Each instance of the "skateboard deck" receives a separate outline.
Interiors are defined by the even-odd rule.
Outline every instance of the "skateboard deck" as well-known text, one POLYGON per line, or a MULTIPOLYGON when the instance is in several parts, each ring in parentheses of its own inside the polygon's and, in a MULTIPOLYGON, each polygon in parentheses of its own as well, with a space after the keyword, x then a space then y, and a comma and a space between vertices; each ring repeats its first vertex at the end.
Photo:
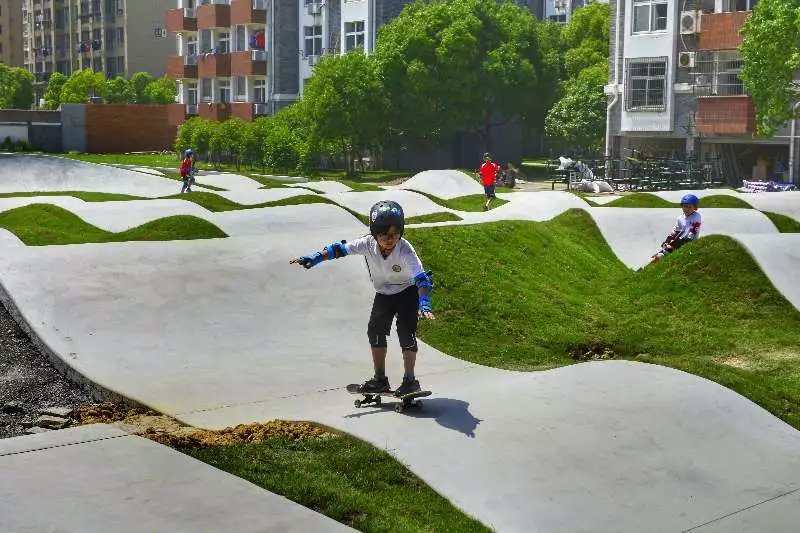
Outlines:
POLYGON ((393 390, 377 393, 366 393, 361 390, 362 384, 351 384, 346 387, 348 393, 361 395, 365 398, 356 400, 354 404, 356 408, 371 404, 382 405, 382 397, 388 397, 395 398, 402 401, 395 404, 395 411, 399 413, 409 407, 422 407, 422 401, 417 399, 431 395, 432 391, 419 391, 401 396, 396 396, 393 390))

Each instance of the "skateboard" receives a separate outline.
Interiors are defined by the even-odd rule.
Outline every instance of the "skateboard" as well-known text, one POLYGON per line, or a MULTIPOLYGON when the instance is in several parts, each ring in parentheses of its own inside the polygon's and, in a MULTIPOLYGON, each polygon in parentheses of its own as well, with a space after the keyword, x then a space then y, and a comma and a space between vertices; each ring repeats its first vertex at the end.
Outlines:
POLYGON ((358 399, 353 402, 356 409, 370 404, 381 405, 383 396, 395 398, 402 401, 394 405, 394 410, 401 414, 405 408, 414 407, 422 408, 423 402, 417 398, 425 397, 431 395, 432 391, 419 391, 401 396, 395 396, 395 391, 387 391, 379 393, 366 393, 361 390, 362 384, 351 384, 346 387, 348 393, 364 395, 364 399, 358 399))

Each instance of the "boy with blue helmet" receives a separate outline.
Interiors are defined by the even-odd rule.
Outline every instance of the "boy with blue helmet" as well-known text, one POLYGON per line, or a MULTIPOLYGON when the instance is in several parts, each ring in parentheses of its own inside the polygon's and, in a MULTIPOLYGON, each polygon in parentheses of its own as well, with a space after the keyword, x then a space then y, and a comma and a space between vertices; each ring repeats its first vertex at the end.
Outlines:
POLYGON ((387 350, 387 339, 393 319, 397 316, 396 327, 403 356, 405 372, 401 386, 394 392, 398 397, 422 390, 414 374, 418 348, 416 339, 417 325, 419 316, 430 319, 435 318, 431 311, 430 295, 433 289, 429 271, 425 271, 412 245, 402 237, 404 229, 404 214, 401 206, 394 201, 380 201, 370 208, 370 234, 351 242, 341 241, 325 247, 322 251, 290 260, 290 264, 298 264, 308 269, 326 260, 331 260, 353 254, 364 255, 370 277, 376 292, 367 329, 374 367, 374 375, 361 386, 363 393, 378 393, 392 390, 385 372, 385 362, 387 350))
POLYGON ((678 218, 674 226, 672 231, 661 245, 661 250, 651 257, 651 263, 659 262, 666 255, 672 252, 685 244, 698 238, 701 225, 701 216, 698 210, 699 198, 695 195, 690 193, 684 195, 681 199, 681 205, 682 213, 678 218))
POLYGON ((196 170, 193 165, 193 149, 187 149, 184 154, 184 158, 181 164, 180 170, 180 174, 183 181, 183 185, 180 193, 191 192, 191 185, 194 184, 194 179, 193 174, 196 170))

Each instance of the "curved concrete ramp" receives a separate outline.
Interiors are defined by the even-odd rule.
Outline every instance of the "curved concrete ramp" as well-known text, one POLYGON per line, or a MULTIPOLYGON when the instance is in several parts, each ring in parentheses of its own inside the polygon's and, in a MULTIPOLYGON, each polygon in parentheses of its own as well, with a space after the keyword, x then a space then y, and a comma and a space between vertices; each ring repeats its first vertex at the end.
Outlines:
POLYGON ((0 155, 0 193, 74 191, 101 192, 125 194, 150 198, 171 195, 180 191, 180 183, 170 179, 105 165, 94 164, 57 157, 37 155, 0 155))
POLYGON ((312 181, 305 183, 288 185, 288 187, 307 188, 313 189, 327 194, 334 193, 339 193, 350 192, 352 189, 348 186, 340 182, 327 180, 322 180, 320 181, 312 181))
POLYGON ((204 172, 197 175, 196 179, 202 183, 227 190, 255 190, 263 187, 260 183, 248 177, 232 173, 222 173, 204 172))
POLYGON ((339 204, 368 217, 370 208, 380 200, 392 200, 398 202, 403 208, 406 217, 411 217, 438 212, 448 212, 461 213, 439 205, 423 195, 414 192, 397 189, 397 190, 338 193, 333 193, 324 195, 339 204))
POLYGON ((798 269, 800 265, 800 234, 794 233, 785 233, 772 235, 744 234, 737 234, 731 235, 745 246, 773 284, 796 308, 800 310, 800 283, 798 283, 798 269))
POLYGON ((26 245, 13 233, 3 228, 0 228, 0 248, 26 247, 26 245))
POLYGON ((398 189, 411 189, 430 194, 439 198, 448 199, 463 196, 484 193, 483 188, 478 182, 462 172, 458 170, 451 170, 429 170, 421 172, 412 177, 403 183, 394 187, 398 189))
POLYGON ((242 188, 223 191, 212 191, 216 194, 234 202, 244 205, 252 205, 276 201, 302 195, 313 195, 315 193, 306 189, 294 188, 281 188, 259 189, 242 188))
POLYGON ((786 215, 800 222, 800 191, 776 192, 744 193, 728 189, 710 189, 697 191, 661 191, 652 193, 670 202, 679 202, 684 193, 695 193, 701 200, 700 206, 702 210, 702 198, 709 195, 723 194, 734 196, 749 204, 756 209, 786 215))

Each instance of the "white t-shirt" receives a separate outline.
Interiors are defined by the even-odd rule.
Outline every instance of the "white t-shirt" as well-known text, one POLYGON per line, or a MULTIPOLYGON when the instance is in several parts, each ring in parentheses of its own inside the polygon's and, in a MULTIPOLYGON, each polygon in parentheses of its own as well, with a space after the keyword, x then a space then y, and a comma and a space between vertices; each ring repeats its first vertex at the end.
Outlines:
POLYGON ((673 228, 671 235, 675 238, 682 240, 693 240, 698 239, 701 225, 701 216, 698 211, 694 211, 688 216, 682 213, 678 218, 673 228))
POLYGON ((356 254, 365 256, 366 261, 370 276, 375 289, 378 293, 390 295, 399 293, 411 286, 415 285, 414 277, 423 272, 422 265, 412 245, 402 237, 387 258, 384 258, 380 251, 377 241, 373 236, 369 235, 345 244, 348 254, 356 254))

